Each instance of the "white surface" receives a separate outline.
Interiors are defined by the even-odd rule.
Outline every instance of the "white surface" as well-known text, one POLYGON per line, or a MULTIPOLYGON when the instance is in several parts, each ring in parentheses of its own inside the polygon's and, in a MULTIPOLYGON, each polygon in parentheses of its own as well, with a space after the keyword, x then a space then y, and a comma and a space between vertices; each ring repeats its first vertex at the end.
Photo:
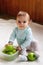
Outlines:
MULTIPOLYGON (((10 61, 5 61, 0 58, 0 65, 25 65, 23 64, 28 65, 33 65, 31 64, 36 65, 43 65, 43 26, 42 25, 34 24, 36 23, 31 23, 30 26, 32 29, 33 34, 36 40, 37 39, 38 40, 40 45, 40 51, 41 49, 40 54, 40 56, 39 61, 29 62, 17 62, 18 58, 16 60, 10 61)), ((8 42, 10 35, 13 30, 13 29, 16 25, 15 26, 15 21, 11 19, 12 20, 8 20, 0 19, 0 51, 2 47, 8 42)), ((15 39, 14 45, 17 45, 17 43, 15 39)), ((1 56, 1 55, 0 54, 0 56, 1 56)))

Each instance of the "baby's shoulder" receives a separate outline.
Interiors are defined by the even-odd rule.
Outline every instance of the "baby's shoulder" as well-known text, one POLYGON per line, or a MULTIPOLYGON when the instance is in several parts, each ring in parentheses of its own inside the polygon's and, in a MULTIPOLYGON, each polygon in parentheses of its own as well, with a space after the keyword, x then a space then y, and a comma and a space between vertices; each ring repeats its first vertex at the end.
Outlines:
POLYGON ((31 27, 28 27, 27 30, 28 32, 32 30, 31 27))
POLYGON ((15 30, 18 30, 18 27, 15 27, 15 30))
POLYGON ((13 30, 15 31, 19 29, 17 28, 16 26, 13 30))
POLYGON ((13 30, 13 32, 16 32, 18 29, 16 26, 13 30))
POLYGON ((31 27, 28 27, 26 31, 26 34, 28 34, 32 32, 31 27))

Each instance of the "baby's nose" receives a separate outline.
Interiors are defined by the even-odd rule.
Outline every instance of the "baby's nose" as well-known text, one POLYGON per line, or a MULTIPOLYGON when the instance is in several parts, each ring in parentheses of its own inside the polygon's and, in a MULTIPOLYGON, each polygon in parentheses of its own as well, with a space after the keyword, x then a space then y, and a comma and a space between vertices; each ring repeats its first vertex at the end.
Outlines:
POLYGON ((21 24, 23 24, 22 22, 21 24))

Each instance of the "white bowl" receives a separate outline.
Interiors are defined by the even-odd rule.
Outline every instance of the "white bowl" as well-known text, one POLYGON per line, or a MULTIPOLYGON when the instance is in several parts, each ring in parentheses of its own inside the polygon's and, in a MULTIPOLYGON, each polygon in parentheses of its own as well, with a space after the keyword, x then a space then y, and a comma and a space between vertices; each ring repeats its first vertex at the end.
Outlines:
POLYGON ((5 60, 9 61, 13 60, 17 58, 19 54, 19 51, 18 51, 15 53, 11 55, 6 54, 2 52, 2 51, 1 49, 0 56, 1 58, 5 60))

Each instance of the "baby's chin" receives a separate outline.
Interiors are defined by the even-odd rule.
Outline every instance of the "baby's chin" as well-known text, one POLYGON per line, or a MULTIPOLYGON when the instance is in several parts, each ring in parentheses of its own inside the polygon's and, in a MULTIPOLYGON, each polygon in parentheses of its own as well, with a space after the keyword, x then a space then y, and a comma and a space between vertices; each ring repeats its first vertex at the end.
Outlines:
POLYGON ((25 27, 17 27, 21 30, 25 29, 25 27))

